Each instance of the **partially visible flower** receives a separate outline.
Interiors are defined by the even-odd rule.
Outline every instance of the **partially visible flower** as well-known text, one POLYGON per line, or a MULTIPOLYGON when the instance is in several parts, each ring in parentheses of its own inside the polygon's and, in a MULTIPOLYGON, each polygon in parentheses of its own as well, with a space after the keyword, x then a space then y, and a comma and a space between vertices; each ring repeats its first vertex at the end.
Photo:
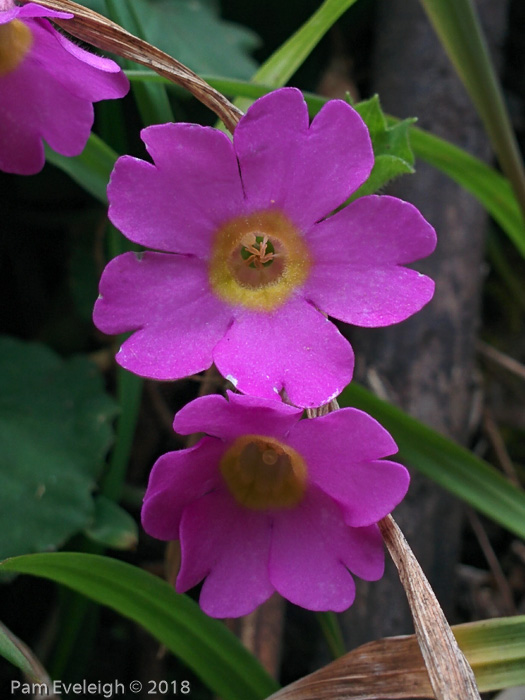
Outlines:
POLYGON ((212 128, 183 123, 159 125, 143 129, 142 137, 155 165, 126 155, 117 161, 108 190, 111 221, 132 241, 163 252, 127 253, 110 262, 103 275, 93 320, 106 334, 135 331, 118 352, 117 361, 135 374, 168 381, 198 372, 214 364, 242 392, 274 399, 284 388, 292 404, 309 407, 327 403, 347 385, 353 374, 353 349, 322 312, 353 325, 376 327, 399 322, 420 309, 433 296, 433 281, 405 265, 432 253, 436 233, 413 206, 390 196, 366 196, 330 216, 368 177, 374 161, 368 130, 359 115, 345 101, 329 101, 309 126, 308 109, 299 90, 285 87, 257 100, 239 122, 232 143, 224 133, 212 128))
POLYGON ((68 40, 54 28, 46 18, 70 19, 73 15, 52 10, 33 3, 17 6, 13 0, 0 0, 0 170, 16 174, 29 175, 41 170, 45 162, 43 140, 56 151, 67 156, 74 156, 81 153, 89 136, 94 117, 92 102, 123 97, 129 89, 128 80, 117 65, 111 60, 91 54, 68 40))
POLYGON ((386 515, 403 499, 409 484, 408 472, 402 465, 382 459, 398 450, 390 434, 365 412, 347 407, 319 418, 300 420, 303 411, 279 402, 229 393, 229 401, 218 395, 204 396, 185 406, 175 417, 174 429, 183 435, 201 431, 207 434, 196 446, 162 456, 153 467, 142 511, 142 525, 150 535, 163 540, 181 539, 182 565, 176 581, 176 590, 183 593, 205 579, 199 601, 205 613, 215 617, 234 617, 249 613, 276 591, 295 604, 314 610, 344 610, 354 602, 355 586, 351 573, 367 580, 377 580, 383 575, 384 553, 377 522, 386 515))

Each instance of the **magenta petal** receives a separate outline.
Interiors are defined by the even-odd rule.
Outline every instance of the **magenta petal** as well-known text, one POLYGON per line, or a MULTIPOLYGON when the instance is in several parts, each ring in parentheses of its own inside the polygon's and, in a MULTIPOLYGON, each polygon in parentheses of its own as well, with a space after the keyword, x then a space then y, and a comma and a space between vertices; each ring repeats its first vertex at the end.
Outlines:
POLYGON ((84 50, 58 32, 46 21, 28 21, 34 40, 30 56, 35 74, 60 84, 74 96, 90 102, 123 97, 129 91, 129 82, 125 75, 115 62, 84 50))
POLYGON ((213 347, 226 332, 231 320, 231 311, 209 291, 205 264, 198 259, 157 253, 145 253, 140 257, 131 252, 113 259, 104 270, 100 285, 101 296, 97 301, 94 312, 94 323, 105 333, 119 333, 137 330, 123 345, 116 359, 124 367, 142 376, 167 380, 180 378, 203 370, 211 365, 213 347))
POLYGON ((268 598, 275 591, 268 577, 268 564, 271 524, 268 515, 240 508, 227 493, 214 492, 188 505, 182 516, 180 531, 182 562, 176 585, 177 592, 184 592, 195 585, 206 576, 200 597, 200 604, 205 613, 213 617, 235 617, 249 613, 268 598))
POLYGON ((269 398, 276 397, 283 388, 294 405, 302 407, 314 407, 330 401, 351 381, 354 361, 352 349, 334 325, 302 298, 290 301, 273 313, 246 312, 239 315, 226 335, 215 347, 214 359, 219 371, 231 381, 242 392, 269 398))
POLYGON ((163 540, 172 540, 179 539, 179 526, 183 510, 187 505, 218 486, 221 482, 219 463, 225 448, 221 441, 206 437, 191 448, 165 454, 158 459, 151 472, 141 514, 142 525, 147 533, 153 537, 163 540))
POLYGON ((301 421, 294 427, 289 436, 287 442, 302 452, 313 465, 321 464, 320 470, 324 470, 324 464, 333 460, 335 455, 344 456, 343 461, 361 462, 378 459, 397 453, 398 448, 392 436, 373 418, 365 412, 355 408, 344 408, 309 421, 301 421))
POLYGON ((148 247, 169 252, 190 253, 202 258, 209 258, 212 238, 219 226, 244 211, 244 197, 236 159, 231 143, 225 134, 209 127, 181 123, 157 125, 143 129, 141 136, 156 165, 126 155, 118 160, 113 171, 108 189, 110 219, 129 239, 148 247))
POLYGON ((56 151, 69 156, 78 155, 82 150, 89 135, 93 121, 93 108, 91 103, 73 95, 60 83, 36 71, 32 59, 26 59, 16 70, 0 79, 2 98, 0 102, 0 169, 10 172, 27 175, 37 173, 44 165, 43 139, 56 151))
POLYGON ((436 240, 435 231, 412 205, 392 197, 369 196, 357 200, 340 212, 317 225, 308 234, 308 242, 314 262, 310 276, 305 285, 304 295, 330 315, 351 324, 372 327, 386 326, 403 320, 422 308, 433 297, 434 283, 428 277, 402 266, 429 255, 435 248, 436 240))
POLYGON ((341 559, 351 572, 360 578, 369 581, 374 581, 378 580, 383 576, 385 563, 384 554, 383 540, 378 526, 374 524, 366 527, 349 527, 346 537, 347 543, 346 555, 341 559))
POLYGON ((235 131, 234 146, 238 156, 247 200, 251 209, 282 208, 298 227, 305 229, 335 209, 367 179, 373 164, 373 153, 367 128, 359 115, 346 102, 335 100, 327 103, 309 126, 307 106, 300 92, 293 88, 283 88, 260 98, 241 120, 235 131))
POLYGON ((22 19, 44 17, 67 19, 74 17, 73 13, 59 12, 42 6, 35 3, 28 2, 23 6, 15 6, 5 10, 0 10, 0 25, 11 21, 14 19, 22 19))
POLYGON ((355 584, 348 570, 348 561, 354 558, 360 562, 362 555, 359 548, 359 539, 353 536, 352 531, 344 522, 341 510, 329 497, 312 487, 307 492, 303 501, 294 509, 278 511, 275 515, 270 553, 270 580, 278 592, 293 603, 312 610, 332 610, 338 612, 345 610, 352 604, 355 596, 355 584))
POLYGON ((377 421, 367 414, 354 408, 345 408, 311 421, 300 421, 292 430, 286 441, 306 459, 310 481, 338 502, 344 510, 346 523, 354 527, 366 526, 377 522, 388 514, 401 502, 407 491, 410 478, 407 470, 400 464, 389 461, 381 461, 380 458, 397 452, 397 447, 391 436, 377 421))
POLYGON ((231 440, 243 434, 259 434, 279 438, 284 437, 288 432, 301 418, 302 410, 271 399, 254 398, 250 396, 244 396, 228 392, 228 400, 218 395, 209 395, 198 398, 186 405, 176 414, 174 422, 174 430, 181 434, 190 434, 198 432, 203 432, 225 440, 231 440))
POLYGON ((116 64, 106 59, 89 58, 89 62, 83 57, 92 55, 76 47, 74 56, 66 49, 65 44, 75 46, 63 37, 45 20, 25 20, 33 35, 33 44, 29 53, 16 69, 0 78, 0 170, 25 175, 37 173, 44 165, 43 139, 52 148, 65 156, 74 156, 81 153, 89 136, 93 120, 93 102, 101 99, 122 96, 129 89, 127 80, 116 64), (108 73, 108 65, 113 66, 108 73))

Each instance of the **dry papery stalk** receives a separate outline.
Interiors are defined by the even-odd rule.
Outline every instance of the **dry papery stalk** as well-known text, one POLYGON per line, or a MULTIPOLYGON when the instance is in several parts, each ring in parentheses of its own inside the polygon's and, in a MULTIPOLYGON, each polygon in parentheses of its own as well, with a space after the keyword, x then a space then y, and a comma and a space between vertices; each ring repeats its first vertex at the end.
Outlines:
POLYGON ((416 558, 391 515, 378 522, 385 543, 396 566, 410 606, 416 635, 428 672, 436 700, 469 700, 480 699, 479 693, 473 672, 459 646, 445 617, 437 599, 416 558))
POLYGON ((115 23, 95 12, 70 0, 31 0, 35 3, 57 11, 68 12, 74 14, 74 18, 67 20, 53 19, 53 21, 71 35, 104 51, 110 52, 151 69, 158 74, 185 88, 218 116, 232 134, 243 113, 211 86, 183 64, 145 41, 136 37, 115 23))

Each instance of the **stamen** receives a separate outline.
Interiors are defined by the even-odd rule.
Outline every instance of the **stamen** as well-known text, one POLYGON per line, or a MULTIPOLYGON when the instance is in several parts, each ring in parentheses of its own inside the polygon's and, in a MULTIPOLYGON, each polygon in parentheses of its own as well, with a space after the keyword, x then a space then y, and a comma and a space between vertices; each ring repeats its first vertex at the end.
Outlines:
POLYGON ((279 254, 275 252, 274 246, 269 240, 268 235, 258 236, 255 234, 247 234, 251 241, 242 242, 241 255, 245 264, 252 268, 260 269, 269 266, 279 254))
POLYGON ((275 210, 257 212, 232 219, 216 232, 209 267, 209 277, 213 291, 222 299, 229 303, 261 311, 271 311, 285 303, 295 289, 306 280, 310 267, 310 255, 299 231, 283 214, 275 210))

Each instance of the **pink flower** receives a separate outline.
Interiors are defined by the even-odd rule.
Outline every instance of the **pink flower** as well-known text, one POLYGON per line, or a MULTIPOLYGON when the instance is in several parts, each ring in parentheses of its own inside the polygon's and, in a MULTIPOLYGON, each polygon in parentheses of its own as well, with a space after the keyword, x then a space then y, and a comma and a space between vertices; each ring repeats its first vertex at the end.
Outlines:
POLYGON ((303 411, 274 400, 252 398, 228 392, 229 401, 218 395, 202 396, 184 407, 175 417, 174 429, 182 435, 202 431, 208 435, 192 448, 165 454, 153 466, 142 512, 142 525, 150 535, 163 540, 181 539, 182 562, 175 589, 183 593, 205 579, 199 602, 205 613, 215 617, 234 617, 249 613, 276 591, 295 604, 314 610, 344 610, 353 603, 356 588, 350 572, 368 581, 381 578, 385 562, 382 541, 376 522, 388 514, 403 498, 410 482, 407 470, 399 464, 382 459, 398 450, 390 434, 366 413, 353 408, 342 409, 319 418, 300 420, 303 411))
POLYGON ((100 330, 110 334, 136 331, 121 347, 116 359, 124 367, 140 375, 170 381, 208 368, 213 363, 242 392, 275 399, 283 388, 294 405, 310 407, 327 403, 347 385, 353 374, 353 352, 348 342, 324 314, 360 326, 385 326, 405 319, 431 300, 434 284, 429 278, 403 266, 431 253, 435 246, 435 232, 412 205, 388 196, 366 196, 330 216, 368 177, 374 161, 368 130, 358 114, 344 101, 328 101, 309 127, 307 107, 299 90, 285 87, 257 100, 237 125, 232 143, 223 132, 207 127, 183 123, 147 127, 141 135, 155 164, 125 155, 117 161, 108 190, 110 219, 130 240, 162 252, 126 253, 110 262, 103 275, 93 319, 100 330))
POLYGON ((45 161, 43 139, 56 151, 67 156, 73 156, 81 153, 89 136, 93 121, 93 102, 125 96, 129 88, 129 83, 117 64, 108 59, 93 55, 71 42, 54 29, 46 17, 68 19, 74 15, 48 9, 33 3, 17 6, 13 0, 0 0, 0 170, 28 176, 41 170, 45 161))

